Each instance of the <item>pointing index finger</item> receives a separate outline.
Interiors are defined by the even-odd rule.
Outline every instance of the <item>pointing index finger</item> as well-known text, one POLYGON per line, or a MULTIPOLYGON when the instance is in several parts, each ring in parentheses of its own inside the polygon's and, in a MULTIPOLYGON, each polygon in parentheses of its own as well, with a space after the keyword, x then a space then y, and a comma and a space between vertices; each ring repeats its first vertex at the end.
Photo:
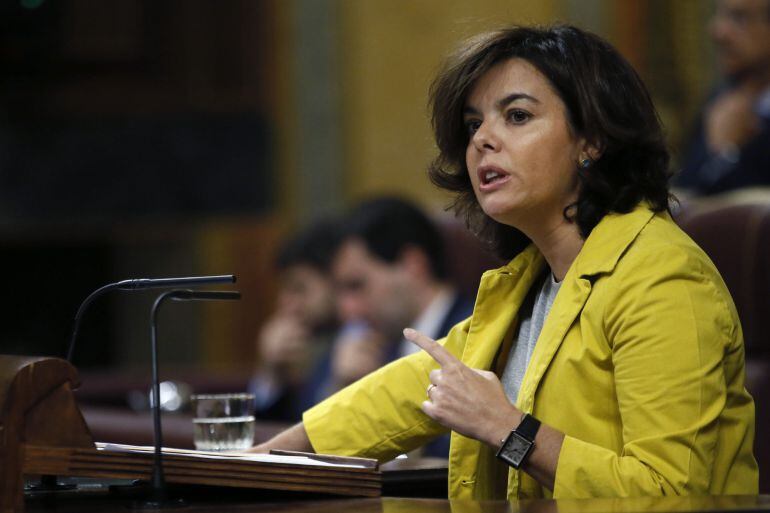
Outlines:
POLYGON ((403 332, 406 339, 411 341, 424 350, 438 363, 443 367, 455 364, 460 363, 458 359, 442 346, 429 337, 411 328, 406 328, 403 332))

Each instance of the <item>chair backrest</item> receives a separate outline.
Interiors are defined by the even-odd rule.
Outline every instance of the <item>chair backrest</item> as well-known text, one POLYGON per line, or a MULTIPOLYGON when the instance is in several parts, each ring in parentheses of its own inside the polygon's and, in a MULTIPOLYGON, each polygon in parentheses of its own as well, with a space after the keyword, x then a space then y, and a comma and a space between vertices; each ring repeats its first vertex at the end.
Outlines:
POLYGON ((468 298, 475 298, 479 286, 480 278, 484 271, 502 266, 504 262, 493 254, 482 241, 466 228, 462 222, 454 218, 441 217, 436 221, 443 234, 447 260, 447 266, 450 280, 468 298))

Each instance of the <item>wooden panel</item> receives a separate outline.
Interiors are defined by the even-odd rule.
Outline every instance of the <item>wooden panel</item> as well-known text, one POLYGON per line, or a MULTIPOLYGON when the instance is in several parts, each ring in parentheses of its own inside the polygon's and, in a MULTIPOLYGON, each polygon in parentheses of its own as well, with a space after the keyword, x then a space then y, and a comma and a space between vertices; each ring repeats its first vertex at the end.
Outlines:
POLYGON ((198 242, 202 273, 218 274, 226 272, 236 274, 238 282, 231 289, 242 291, 242 299, 234 303, 205 303, 203 311, 201 337, 201 361, 206 367, 226 369, 243 368, 252 369, 256 364, 255 338, 259 327, 272 311, 278 284, 274 264, 276 249, 287 232, 286 223, 283 219, 270 216, 257 221, 208 223, 200 234, 198 242))
POLYGON ((0 511, 4 512, 20 508, 22 504, 23 443, 28 440, 49 444, 65 443, 85 447, 93 447, 93 442, 83 419, 75 404, 70 389, 78 383, 77 371, 67 362, 57 358, 27 357, 0 355, 0 511))
MULTIPOLYGON (((739 511, 770 511, 770 496, 750 496, 615 498, 571 500, 554 500, 544 499, 513 501, 436 500, 395 498, 328 500, 294 500, 273 496, 267 499, 261 496, 255 496, 248 499, 241 498, 233 500, 219 494, 197 493, 192 489, 193 498, 190 502, 197 513, 255 513, 260 512, 305 513, 309 512, 326 513, 498 513, 622 513, 635 512, 658 513, 679 513, 718 511, 724 512, 739 511)), ((54 510, 59 513, 81 512, 86 510, 93 513, 128 511, 124 502, 97 497, 90 501, 86 499, 73 497, 70 501, 58 501, 54 506, 41 502, 30 506, 29 512, 54 510)))
MULTIPOLYGON (((207 459, 165 454, 163 460, 164 474, 168 482, 220 486, 305 491, 360 496, 380 496, 382 474, 372 469, 293 465, 232 459, 207 459)), ((32 445, 24 447, 24 472, 30 474, 50 474, 104 478, 150 479, 154 456, 150 453, 142 454, 118 452, 103 450, 37 446, 32 445)))

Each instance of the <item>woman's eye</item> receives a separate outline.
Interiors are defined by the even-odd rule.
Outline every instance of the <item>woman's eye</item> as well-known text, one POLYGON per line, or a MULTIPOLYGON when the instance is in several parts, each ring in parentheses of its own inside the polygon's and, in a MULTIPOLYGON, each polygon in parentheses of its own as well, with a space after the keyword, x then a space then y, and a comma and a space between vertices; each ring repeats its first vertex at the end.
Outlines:
POLYGON ((477 120, 470 120, 465 122, 466 130, 469 135, 473 135, 479 128, 481 124, 481 122, 477 120))
POLYGON ((514 109, 508 113, 508 119, 515 123, 522 123, 528 120, 532 116, 525 111, 514 109))

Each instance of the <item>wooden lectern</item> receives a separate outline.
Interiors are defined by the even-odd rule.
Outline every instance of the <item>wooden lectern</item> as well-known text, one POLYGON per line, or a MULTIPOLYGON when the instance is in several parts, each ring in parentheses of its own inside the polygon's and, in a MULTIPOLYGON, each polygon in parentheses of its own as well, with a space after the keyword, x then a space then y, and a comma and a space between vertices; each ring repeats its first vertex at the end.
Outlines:
POLYGON ((82 448, 95 449, 93 438, 77 406, 72 392, 79 384, 77 372, 71 364, 64 360, 56 358, 0 355, 0 512, 23 511, 23 497, 24 475, 38 473, 25 464, 25 446, 82 448))
MULTIPOLYGON (((96 444, 78 407, 72 392, 79 384, 77 372, 69 362, 56 358, 0 355, 0 513, 21 512, 24 508, 24 475, 54 475, 108 478, 148 479, 151 474, 153 461, 150 449, 96 444)), ((166 480, 171 483, 179 483, 306 492, 317 492, 341 495, 377 497, 381 495, 382 479, 375 461, 358 458, 325 457, 321 455, 298 456, 226 455, 178 450, 163 451, 166 480)))

